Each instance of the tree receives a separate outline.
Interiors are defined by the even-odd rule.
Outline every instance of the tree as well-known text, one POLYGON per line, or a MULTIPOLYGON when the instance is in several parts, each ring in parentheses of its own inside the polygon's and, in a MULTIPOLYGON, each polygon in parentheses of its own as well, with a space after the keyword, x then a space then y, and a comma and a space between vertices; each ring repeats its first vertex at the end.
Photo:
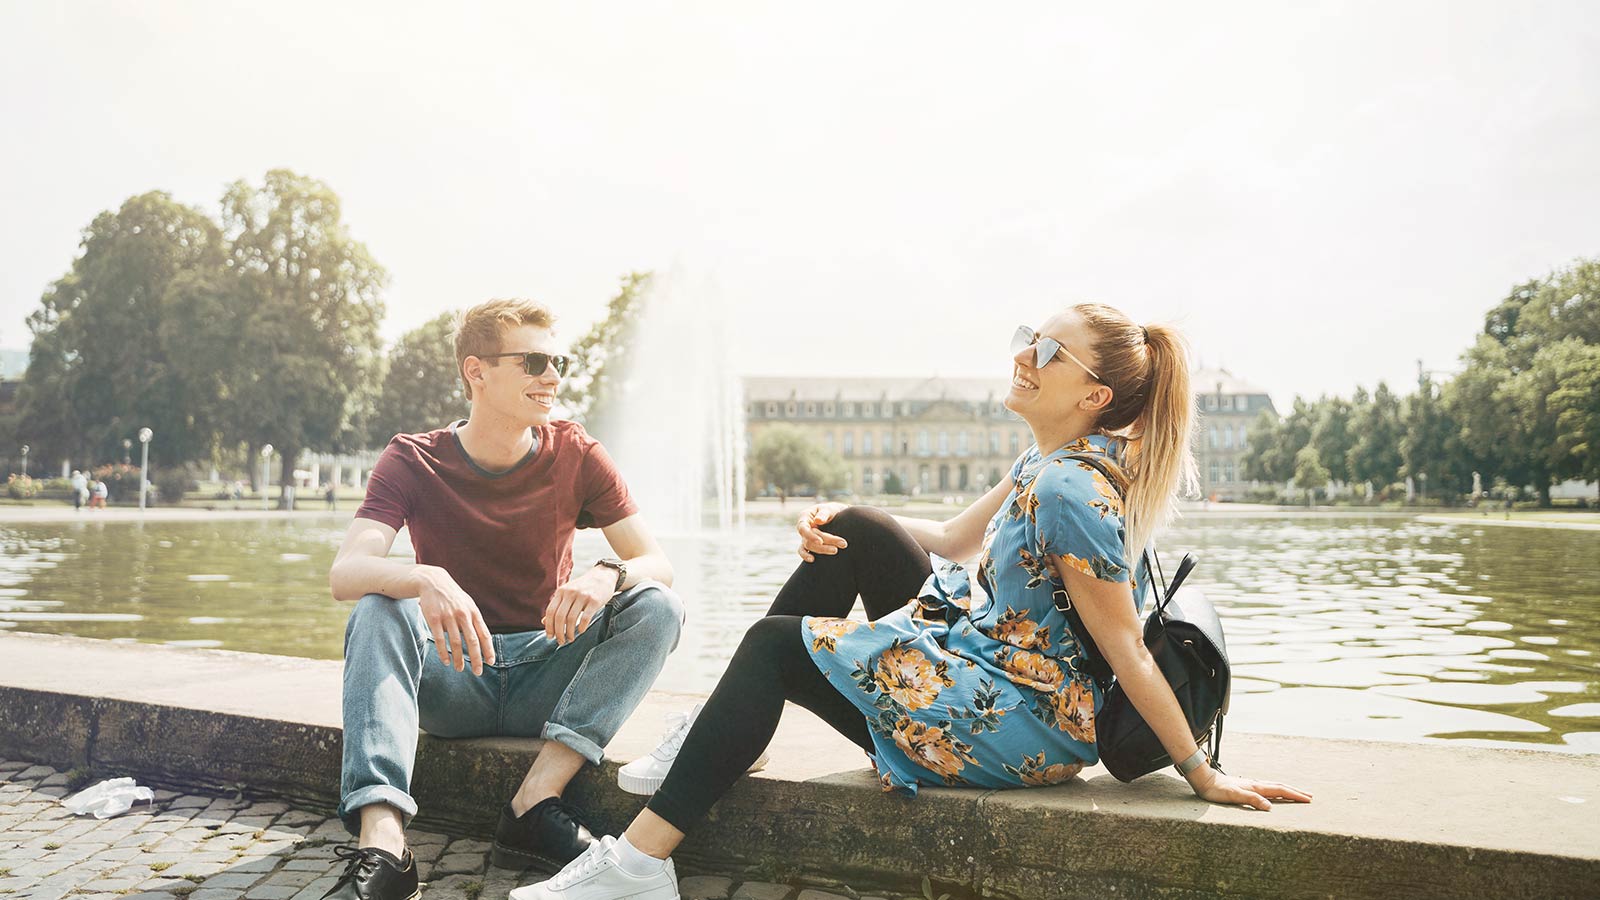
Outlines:
POLYGON ((1557 438, 1552 452, 1558 476, 1600 482, 1600 345, 1583 344, 1569 338, 1540 354, 1556 373, 1554 380, 1556 387, 1549 397, 1549 407, 1555 418, 1557 438))
POLYGON ((1403 432, 1400 445, 1403 476, 1431 482, 1440 497, 1447 499, 1470 491, 1472 466, 1461 454, 1462 445, 1457 439, 1460 429, 1443 402, 1441 389, 1424 372, 1419 372, 1419 380, 1416 392, 1405 399, 1402 410, 1403 432))
POLYGON ((19 401, 29 438, 37 450, 63 455, 83 455, 105 459, 121 457, 121 441, 147 425, 157 433, 157 452, 170 464, 206 456, 215 444, 218 403, 212 378, 197 376, 190 360, 229 347, 207 340, 209 327, 232 316, 197 318, 186 304, 193 281, 220 278, 226 251, 218 226, 204 214, 156 190, 130 198, 116 211, 101 212, 84 231, 80 253, 65 276, 53 283, 28 321, 34 339, 19 401))
POLYGON ((897 472, 890 471, 884 480, 883 485, 883 493, 893 495, 900 495, 905 493, 905 487, 897 472))
POLYGON ((1281 473, 1276 452, 1280 439, 1279 432, 1284 426, 1276 414, 1270 409, 1263 409, 1247 429, 1247 448, 1242 458, 1244 477, 1250 480, 1272 482, 1286 481, 1287 477, 1279 477, 1281 473))
POLYGON ((281 483, 292 483, 294 465, 303 449, 345 450, 364 445, 362 431, 380 385, 381 363, 378 328, 384 309, 380 294, 387 276, 362 244, 351 237, 343 221, 338 196, 322 182, 281 169, 268 172, 260 188, 239 180, 227 188, 222 201, 223 229, 231 242, 230 264, 235 274, 243 325, 230 387, 236 416, 229 431, 249 446, 252 459, 258 446, 272 442, 281 456, 281 483))
POLYGON ((1529 368, 1513 376, 1502 388, 1518 412, 1512 423, 1519 441, 1526 446, 1532 481, 1543 506, 1549 506, 1551 482, 1576 477, 1595 471, 1589 439, 1598 426, 1593 417, 1600 404, 1593 389, 1600 379, 1600 345, 1589 346, 1576 337, 1570 337, 1539 349, 1529 368))
POLYGON ((1357 437, 1347 455, 1348 470, 1352 481, 1368 481, 1381 489, 1398 481, 1401 464, 1400 443, 1402 429, 1399 398, 1381 381, 1373 393, 1370 404, 1353 406, 1351 426, 1357 437))
POLYGON ((810 441, 800 429, 787 425, 779 424, 763 429, 757 437, 751 450, 749 470, 760 481, 773 485, 779 493, 781 503, 786 503, 787 497, 803 486, 823 491, 839 487, 843 480, 844 466, 840 459, 810 441))
POLYGON ((1294 479, 1296 486, 1307 491, 1308 506, 1313 503, 1316 490, 1326 486, 1329 479, 1328 472, 1321 462, 1320 455, 1315 447, 1309 445, 1300 449, 1295 458, 1294 479))
POLYGON ((621 389, 627 375, 626 351, 633 341, 637 323, 643 314, 644 298, 652 279, 651 273, 632 272, 622 278, 618 293, 608 302, 606 314, 585 335, 571 346, 574 366, 571 376, 564 380, 560 392, 560 400, 568 409, 572 418, 583 423, 588 431, 595 434, 605 434, 608 406, 621 389))
POLYGON ((416 432, 441 426, 467 415, 469 408, 455 360, 453 337, 456 313, 445 313, 402 336, 389 352, 387 370, 368 434, 373 447, 382 447, 395 434, 416 432))
POLYGON ((1350 427, 1353 408, 1351 402, 1339 397, 1324 397, 1318 399, 1314 407, 1310 444, 1316 448, 1321 463, 1331 480, 1348 483, 1351 479, 1348 464, 1348 454, 1355 441, 1355 436, 1350 427))
POLYGON ((1263 410, 1247 432, 1249 445, 1244 457, 1245 477, 1254 480, 1282 483, 1293 477, 1295 455, 1310 442, 1314 420, 1314 408, 1296 396, 1289 416, 1278 422, 1270 410, 1263 410))

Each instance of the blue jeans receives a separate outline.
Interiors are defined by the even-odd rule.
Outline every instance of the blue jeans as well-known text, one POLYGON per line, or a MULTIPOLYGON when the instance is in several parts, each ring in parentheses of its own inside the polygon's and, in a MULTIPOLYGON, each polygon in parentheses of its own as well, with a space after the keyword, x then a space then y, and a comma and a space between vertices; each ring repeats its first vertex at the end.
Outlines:
POLYGON ((359 808, 382 801, 399 810, 406 825, 418 810, 409 790, 420 726, 436 737, 519 736, 559 741, 599 765, 603 749, 647 693, 679 639, 685 616, 682 600, 659 582, 643 582, 620 594, 575 641, 561 647, 541 630, 493 635, 496 662, 479 677, 468 666, 460 673, 440 660, 416 599, 397 600, 377 593, 362 597, 350 617, 346 628, 343 691, 343 753, 339 815, 351 835, 359 835, 359 808))

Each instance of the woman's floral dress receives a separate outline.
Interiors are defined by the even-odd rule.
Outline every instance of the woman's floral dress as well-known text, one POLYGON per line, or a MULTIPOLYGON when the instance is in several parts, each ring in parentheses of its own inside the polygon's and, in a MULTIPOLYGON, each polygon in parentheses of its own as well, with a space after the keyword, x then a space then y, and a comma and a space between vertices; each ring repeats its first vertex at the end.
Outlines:
MULTIPOLYGON (((1047 560, 1053 554, 1079 570, 1104 581, 1129 582, 1122 503, 1109 481, 1088 463, 1066 458, 1072 454, 1101 454, 1115 467, 1126 445, 1119 439, 1092 434, 1044 456, 1031 446, 1010 470, 1014 489, 986 528, 975 593, 963 566, 933 556, 934 572, 906 606, 873 622, 805 616, 801 630, 813 661, 836 688, 866 715, 876 752, 870 755, 884 787, 914 794, 919 783, 996 788, 1060 783, 1096 761, 1095 718, 1102 695, 1085 670, 1079 644, 1051 597, 1061 586, 1047 560)), ((1131 584, 1136 609, 1149 576, 1141 570, 1131 584)))

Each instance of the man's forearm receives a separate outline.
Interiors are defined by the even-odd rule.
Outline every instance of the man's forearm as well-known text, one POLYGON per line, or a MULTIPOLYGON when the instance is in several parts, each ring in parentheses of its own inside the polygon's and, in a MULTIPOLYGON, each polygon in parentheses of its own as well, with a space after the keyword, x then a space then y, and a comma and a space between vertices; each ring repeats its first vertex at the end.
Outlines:
POLYGON ((369 556, 353 556, 335 563, 330 572, 330 586, 337 601, 355 601, 368 594, 381 594, 397 599, 419 598, 433 567, 398 560, 369 556))
MULTIPOLYGON (((671 564, 663 553, 650 553, 623 560, 627 573, 626 577, 618 591, 625 591, 646 580, 654 580, 671 587, 674 574, 671 564)), ((613 571, 607 567, 606 572, 613 571)))

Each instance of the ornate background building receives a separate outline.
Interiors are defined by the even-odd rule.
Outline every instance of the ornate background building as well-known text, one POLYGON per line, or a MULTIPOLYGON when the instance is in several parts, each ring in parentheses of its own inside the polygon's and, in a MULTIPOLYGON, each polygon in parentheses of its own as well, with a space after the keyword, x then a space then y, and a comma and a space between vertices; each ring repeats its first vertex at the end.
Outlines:
MULTIPOLYGON (((816 444, 838 455, 846 465, 848 490, 862 494, 883 493, 893 474, 907 493, 979 495, 1001 479, 1019 454, 1033 442, 1026 424, 1002 405, 1008 386, 1004 379, 747 377, 743 381, 749 447, 764 428, 780 422, 801 428, 816 444)), ((1274 408, 1267 394, 1222 370, 1203 370, 1192 376, 1201 414, 1196 449, 1205 496, 1239 500, 1249 485, 1242 480, 1241 456, 1247 445, 1246 427, 1262 410, 1274 408)))

